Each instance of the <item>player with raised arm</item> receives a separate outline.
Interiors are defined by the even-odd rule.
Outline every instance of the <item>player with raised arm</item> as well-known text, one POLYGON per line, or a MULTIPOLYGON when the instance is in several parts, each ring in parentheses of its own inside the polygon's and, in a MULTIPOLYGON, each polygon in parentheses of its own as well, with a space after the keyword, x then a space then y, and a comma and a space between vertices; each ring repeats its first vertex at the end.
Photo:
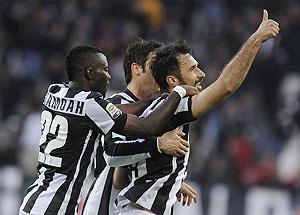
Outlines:
MULTIPOLYGON (((183 157, 168 156, 163 154, 157 157, 145 159, 144 161, 136 164, 132 182, 118 194, 117 202, 117 208, 120 215, 150 214, 167 215, 171 214, 171 209, 177 198, 176 194, 180 191, 181 185, 186 176, 186 167, 188 162, 189 152, 183 157)), ((208 111, 233 93, 238 88, 245 78, 256 55, 262 43, 271 38, 276 37, 279 32, 279 24, 268 18, 268 13, 264 9, 262 22, 256 32, 252 34, 233 58, 225 67, 217 80, 197 95, 182 100, 165 128, 165 131, 180 128, 187 134, 184 139, 188 140, 188 135, 189 123, 208 111)), ((180 41, 174 44, 164 46, 156 50, 156 56, 151 65, 153 76, 159 85, 162 92, 170 92, 175 87, 181 84, 187 84, 201 88, 201 83, 205 75, 203 71, 198 68, 198 63, 191 54, 191 52, 184 41, 180 41)), ((159 107, 164 98, 158 98, 145 110, 141 117, 146 117, 159 107)), ((108 155, 113 154, 109 149, 115 149, 115 147, 106 147, 108 155)), ((188 200, 189 203, 195 198, 191 195, 188 200)), ((107 164, 110 164, 114 158, 112 155, 107 164)))

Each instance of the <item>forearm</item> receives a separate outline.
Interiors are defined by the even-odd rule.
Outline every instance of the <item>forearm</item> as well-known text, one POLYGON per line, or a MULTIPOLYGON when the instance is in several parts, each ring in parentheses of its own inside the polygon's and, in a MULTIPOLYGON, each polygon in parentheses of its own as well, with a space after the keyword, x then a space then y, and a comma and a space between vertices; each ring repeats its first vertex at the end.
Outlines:
POLYGON ((238 52, 226 66, 217 80, 199 94, 192 97, 192 110, 193 116, 198 117, 206 112, 225 99, 233 93, 241 84, 244 80, 257 53, 261 45, 261 40, 254 34, 248 39, 238 52))
POLYGON ((254 34, 244 43, 244 44, 239 51, 233 58, 226 66, 217 81, 221 84, 227 89, 228 93, 229 94, 233 93, 241 84, 245 78, 256 55, 262 43, 262 42, 259 38, 259 37, 254 34))
POLYGON ((130 182, 128 175, 130 173, 128 169, 124 167, 117 167, 119 168, 115 168, 113 178, 113 185, 115 188, 120 190, 126 187, 130 182))
POLYGON ((140 115, 151 103, 150 101, 141 101, 137 102, 129 104, 114 104, 123 112, 128 113, 136 115, 140 115))
POLYGON ((158 138, 154 137, 144 140, 145 139, 129 140, 131 141, 125 140, 116 140, 114 139, 106 140, 105 145, 105 151, 104 155, 103 155, 106 162, 109 166, 115 167, 133 164, 146 159, 150 157, 157 156, 155 155, 160 154, 158 151, 156 143, 157 139, 158 138))
POLYGON ((138 118, 134 116, 130 115, 129 114, 123 131, 118 132, 124 135, 129 136, 148 137, 157 135, 167 124, 170 118, 173 114, 177 107, 181 99, 181 98, 177 92, 172 92, 163 103, 156 108, 153 112, 146 117, 144 118, 138 118))

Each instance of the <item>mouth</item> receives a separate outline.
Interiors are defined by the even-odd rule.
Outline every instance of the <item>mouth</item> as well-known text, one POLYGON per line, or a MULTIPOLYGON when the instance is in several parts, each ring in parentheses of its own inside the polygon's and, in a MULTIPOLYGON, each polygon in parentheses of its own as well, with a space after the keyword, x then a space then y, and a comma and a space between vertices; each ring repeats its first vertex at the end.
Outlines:
POLYGON ((201 93, 202 89, 202 85, 201 87, 202 80, 201 80, 195 84, 195 86, 201 93))

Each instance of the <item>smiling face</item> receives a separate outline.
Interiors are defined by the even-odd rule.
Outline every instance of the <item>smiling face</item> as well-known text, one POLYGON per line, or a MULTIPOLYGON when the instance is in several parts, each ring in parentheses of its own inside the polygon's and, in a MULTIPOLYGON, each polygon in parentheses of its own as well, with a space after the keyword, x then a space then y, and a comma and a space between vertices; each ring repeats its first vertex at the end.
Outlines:
POLYGON ((202 70, 198 68, 198 63, 191 54, 187 53, 188 54, 179 54, 177 57, 177 59, 179 64, 180 74, 181 77, 177 77, 180 85, 189 85, 197 87, 201 92, 202 88, 201 83, 202 82, 205 76, 205 74, 202 70))

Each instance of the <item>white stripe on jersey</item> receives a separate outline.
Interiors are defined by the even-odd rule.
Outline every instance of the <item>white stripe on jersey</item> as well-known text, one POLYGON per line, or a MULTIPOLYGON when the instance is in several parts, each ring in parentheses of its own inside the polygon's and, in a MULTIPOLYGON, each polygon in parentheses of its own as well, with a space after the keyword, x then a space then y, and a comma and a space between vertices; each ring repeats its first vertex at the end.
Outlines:
POLYGON ((30 213, 33 214, 44 214, 48 208, 49 204, 53 198, 56 193, 57 189, 64 183, 67 177, 68 176, 59 173, 55 173, 53 177, 53 181, 50 182, 49 185, 48 189, 40 194, 35 203, 30 213))
POLYGON ((27 193, 20 208, 20 211, 22 211, 27 203, 29 199, 32 195, 32 194, 36 192, 41 185, 43 184, 42 182, 45 178, 44 171, 45 173, 46 168, 42 167, 40 171, 41 171, 40 177, 36 179, 36 181, 28 188, 33 187, 34 187, 29 193, 27 193), (35 187, 34 186, 36 185, 39 185, 35 187))
MULTIPOLYGON (((116 156, 108 155, 105 153, 103 153, 103 156, 107 164, 112 167, 116 167, 129 165, 135 163, 139 161, 144 160, 151 157, 149 152, 147 153, 141 153, 137 154, 127 155, 116 156)), ((145 140, 143 139, 138 139, 136 140, 130 141, 126 140, 122 141, 115 141, 116 144, 128 144, 138 142, 142 142, 145 140)), ((126 139, 126 137, 115 133, 112 133, 113 138, 120 137, 118 138, 126 139)))
POLYGON ((93 187, 95 188, 90 192, 89 196, 86 201, 86 204, 84 208, 84 215, 99 214, 95 211, 97 211, 100 205, 104 188, 106 183, 105 182, 107 178, 110 168, 109 166, 106 166, 97 179, 93 187))
POLYGON ((81 91, 81 92, 75 95, 74 98, 76 100, 86 100, 87 96, 91 93, 91 91, 85 92, 86 91, 81 91))
MULTIPOLYGON (((77 163, 76 170, 73 179, 70 184, 67 192, 66 193, 64 200, 59 210, 58 214, 65 214, 66 212, 67 206, 69 202, 69 200, 71 196, 73 186, 75 181, 76 181, 80 168, 80 166, 83 155, 84 154, 89 141, 92 134, 92 130, 89 130, 89 132, 85 140, 85 143, 79 159, 77 163)), ((55 174, 57 174, 56 172, 55 174)), ((56 188, 55 190, 57 190, 56 188)), ((82 187, 81 188, 82 190, 82 187)))
POLYGON ((113 126, 115 123, 112 119, 110 115, 93 99, 89 99, 85 101, 90 103, 88 104, 90 105, 86 105, 86 112, 87 116, 89 116, 91 120, 93 120, 97 126, 101 129, 104 134, 107 134, 113 126), (102 109, 103 110, 100 115, 100 112, 98 111, 102 109))
POLYGON ((68 89, 68 87, 67 89, 64 85, 63 87, 61 87, 60 91, 56 93, 53 94, 56 96, 61 97, 65 97, 66 93, 67 95, 68 89))
MULTIPOLYGON (((95 141, 94 148, 93 152, 91 156, 91 161, 96 159, 97 148, 99 147, 99 143, 100 141, 99 139, 100 135, 99 134, 95 141)), ((94 162, 90 162, 89 167, 88 165, 87 171, 86 178, 85 176, 84 182, 89 178, 93 177, 94 175, 94 171, 92 171, 93 163, 94 162)), ((81 189, 80 196, 79 194, 79 199, 81 199, 81 198, 86 191, 85 189, 81 189)), ((77 204, 75 211, 77 211, 77 209, 78 205, 77 204)), ((84 185, 81 187, 84 188, 84 185)), ((102 135, 100 136, 102 137, 104 136, 102 135)))
MULTIPOLYGON (((166 203, 166 208, 164 214, 167 215, 171 213, 171 209, 172 207, 175 203, 177 199, 176 193, 177 195, 178 190, 180 190, 182 181, 185 179, 186 175, 186 168, 189 156, 185 156, 185 160, 184 164, 185 168, 182 169, 178 174, 173 185, 171 190, 169 194, 169 197, 166 203)), ((188 153, 186 154, 189 154, 189 150, 188 153)))
POLYGON ((121 100, 121 104, 128 104, 130 100, 130 103, 134 103, 135 102, 127 93, 123 92, 122 93, 112 94, 114 95, 110 96, 111 99, 117 96, 119 96, 123 97, 121 100))

